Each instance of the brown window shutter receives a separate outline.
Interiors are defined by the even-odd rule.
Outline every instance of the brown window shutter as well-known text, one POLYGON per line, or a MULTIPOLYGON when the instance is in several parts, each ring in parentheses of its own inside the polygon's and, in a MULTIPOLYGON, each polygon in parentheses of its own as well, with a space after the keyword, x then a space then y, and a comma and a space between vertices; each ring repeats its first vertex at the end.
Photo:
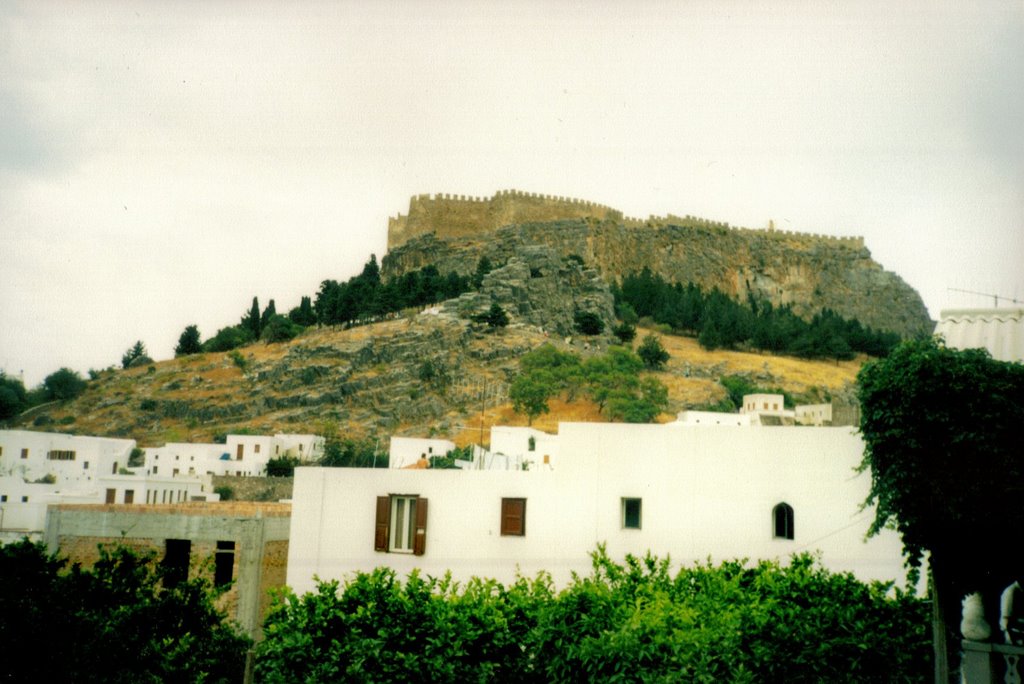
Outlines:
POLYGON ((381 496, 376 498, 376 513, 375 536, 374 547, 375 551, 380 551, 387 552, 389 543, 390 513, 390 497, 386 496, 381 496))
POLYGON ((501 509, 501 535, 506 536, 525 536, 525 508, 526 500, 521 498, 503 498, 501 509))
POLYGON ((415 532, 413 547, 413 551, 414 555, 424 555, 425 551, 426 533, 427 517, 428 501, 424 498, 418 498, 416 502, 416 509, 415 532))

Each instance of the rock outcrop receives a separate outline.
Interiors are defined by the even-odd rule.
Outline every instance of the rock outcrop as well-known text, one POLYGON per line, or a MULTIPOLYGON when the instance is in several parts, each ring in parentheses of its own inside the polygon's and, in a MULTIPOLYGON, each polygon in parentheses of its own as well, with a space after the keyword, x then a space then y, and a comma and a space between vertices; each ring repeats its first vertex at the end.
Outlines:
POLYGON ((505 265, 490 272, 484 277, 480 291, 467 293, 444 304, 444 310, 463 318, 468 318, 486 311, 495 302, 511 316, 514 322, 535 326, 542 331, 564 336, 574 333, 574 317, 577 312, 593 313, 604 321, 607 331, 614 323, 614 301, 606 283, 596 270, 585 267, 576 260, 560 257, 555 249, 541 245, 522 245, 508 257, 505 265))
POLYGON ((738 229, 716 224, 675 225, 663 222, 639 225, 632 221, 577 219, 511 225, 469 236, 462 230, 458 238, 444 238, 443 232, 418 234, 390 250, 381 263, 386 278, 432 264, 444 272, 471 273, 482 255, 495 264, 507 265, 523 255, 526 248, 549 247, 559 259, 579 259, 609 284, 646 267, 670 281, 694 282, 708 290, 714 287, 744 302, 749 294, 777 305, 790 305, 797 314, 808 318, 825 307, 876 329, 890 330, 906 336, 930 333, 935 328, 918 293, 897 275, 882 269, 859 239, 841 239, 781 232, 738 229))

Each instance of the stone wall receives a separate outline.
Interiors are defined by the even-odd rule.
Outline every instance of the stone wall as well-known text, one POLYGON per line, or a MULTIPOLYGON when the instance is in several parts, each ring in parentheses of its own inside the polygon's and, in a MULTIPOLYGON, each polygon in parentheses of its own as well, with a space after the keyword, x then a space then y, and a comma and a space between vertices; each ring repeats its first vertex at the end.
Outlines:
POLYGON ((433 195, 425 194, 411 197, 408 214, 390 218, 388 229, 388 250, 393 249, 418 236, 432 234, 444 239, 480 237, 503 226, 516 223, 551 221, 576 218, 591 218, 614 220, 623 220, 622 212, 600 204, 577 199, 510 190, 500 191, 490 198, 469 197, 462 195, 439 194, 433 195))
POLYGON ((175 505, 51 505, 47 516, 46 541, 48 549, 88 568, 99 560, 101 548, 127 547, 143 554, 152 553, 158 563, 163 559, 168 539, 181 539, 190 541, 189 577, 204 576, 212 580, 214 571, 213 559, 220 541, 234 541, 232 577, 232 585, 218 600, 217 605, 251 635, 258 638, 263 620, 270 605, 269 590, 284 587, 289 540, 291 505, 285 504, 246 502, 196 503, 175 505))
POLYGON ((513 224, 583 219, 610 220, 632 228, 663 228, 668 226, 739 231, 780 239, 796 239, 847 245, 854 248, 863 248, 863 237, 842 237, 768 229, 764 230, 738 227, 689 215, 650 216, 646 219, 624 217, 622 212, 605 205, 579 199, 510 190, 503 190, 489 198, 446 194, 421 194, 411 198, 408 213, 389 218, 388 233, 388 250, 395 248, 418 236, 432 234, 442 239, 461 238, 479 238, 504 226, 513 224))

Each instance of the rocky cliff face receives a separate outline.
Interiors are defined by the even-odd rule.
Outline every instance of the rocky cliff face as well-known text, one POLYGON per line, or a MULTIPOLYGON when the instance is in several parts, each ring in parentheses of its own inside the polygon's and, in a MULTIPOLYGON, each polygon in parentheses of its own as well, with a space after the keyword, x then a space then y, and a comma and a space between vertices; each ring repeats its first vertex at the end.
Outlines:
POLYGON ((789 304, 797 314, 808 317, 825 307, 874 328, 894 331, 906 336, 930 333, 934 326, 919 295, 897 275, 882 268, 858 240, 827 239, 819 236, 732 229, 723 226, 635 225, 613 220, 576 219, 511 225, 477 235, 445 239, 433 233, 416 236, 390 251, 382 262, 386 278, 433 263, 442 271, 472 272, 481 256, 486 256, 495 264, 512 264, 532 247, 547 246, 562 261, 577 255, 607 283, 647 267, 668 280, 699 283, 705 290, 715 287, 744 301, 749 293, 778 305, 789 304))
POLYGON ((584 267, 575 260, 561 257, 555 249, 542 245, 522 245, 509 254, 505 265, 490 272, 484 279, 479 292, 469 292, 456 299, 445 302, 443 306, 446 311, 464 319, 486 311, 492 303, 498 303, 512 318, 513 322, 534 326, 541 331, 564 336, 573 334, 575 312, 594 313, 604 321, 608 331, 615 321, 613 298, 607 285, 596 270, 584 267))

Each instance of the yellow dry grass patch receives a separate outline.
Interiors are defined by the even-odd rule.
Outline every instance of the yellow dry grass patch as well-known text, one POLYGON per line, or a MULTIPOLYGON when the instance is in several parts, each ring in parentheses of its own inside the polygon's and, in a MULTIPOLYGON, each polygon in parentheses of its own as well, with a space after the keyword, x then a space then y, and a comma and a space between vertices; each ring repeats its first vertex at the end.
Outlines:
POLYGON ((695 339, 657 333, 652 331, 643 331, 640 337, 652 332, 661 342, 671 357, 666 368, 666 373, 683 375, 686 365, 707 367, 720 366, 722 370, 721 375, 741 373, 766 373, 783 379, 777 384, 790 391, 803 392, 813 387, 838 389, 845 384, 854 382, 857 374, 867 357, 861 356, 850 361, 830 361, 799 359, 762 353, 719 350, 709 351, 702 349, 695 339))

